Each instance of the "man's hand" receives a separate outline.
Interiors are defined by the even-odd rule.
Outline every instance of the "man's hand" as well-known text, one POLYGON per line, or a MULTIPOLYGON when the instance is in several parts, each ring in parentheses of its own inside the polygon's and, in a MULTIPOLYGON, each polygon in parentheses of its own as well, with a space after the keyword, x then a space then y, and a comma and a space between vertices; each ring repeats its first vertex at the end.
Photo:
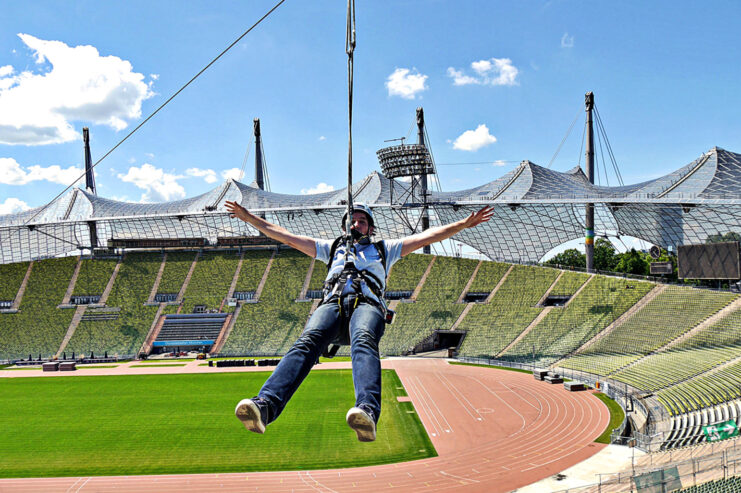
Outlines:
POLYGON ((471 228, 489 220, 493 216, 494 210, 494 206, 486 206, 478 211, 473 213, 465 220, 464 224, 464 228, 471 228))
POLYGON ((225 204, 227 210, 230 214, 230 218, 238 218, 246 222, 250 214, 246 209, 239 204, 235 202, 231 201, 226 201, 225 204))

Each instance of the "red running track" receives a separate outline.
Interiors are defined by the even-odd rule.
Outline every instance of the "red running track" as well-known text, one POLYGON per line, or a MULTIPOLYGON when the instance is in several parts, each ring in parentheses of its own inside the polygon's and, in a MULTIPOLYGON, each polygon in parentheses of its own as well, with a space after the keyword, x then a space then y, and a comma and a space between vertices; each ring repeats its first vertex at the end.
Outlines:
MULTIPOLYGON (((424 359, 383 360, 383 367, 396 369, 439 455, 433 458, 410 462, 351 469, 278 472, 151 476, 0 479, 0 493, 39 491, 89 492, 129 491, 136 492, 165 491, 248 491, 325 493, 342 492, 372 492, 401 489, 405 492, 472 491, 479 492, 505 492, 524 486, 562 471, 592 456, 606 446, 592 442, 607 426, 610 414, 600 400, 588 392, 567 392, 563 386, 536 381, 531 374, 451 364, 442 360, 424 359)), ((216 369, 189 365, 188 369, 173 369, 169 371, 212 371, 216 369)), ((349 364, 322 364, 321 368, 335 368, 349 364)))

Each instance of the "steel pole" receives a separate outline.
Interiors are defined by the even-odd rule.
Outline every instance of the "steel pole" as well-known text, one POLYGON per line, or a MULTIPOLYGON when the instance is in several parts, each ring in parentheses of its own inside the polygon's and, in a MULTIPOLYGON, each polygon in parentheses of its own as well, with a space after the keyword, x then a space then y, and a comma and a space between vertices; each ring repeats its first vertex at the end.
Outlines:
MULTIPOLYGON (((586 142, 586 176, 590 183, 594 185, 594 147, 593 124, 593 116, 594 96, 592 92, 588 92, 585 96, 585 107, 587 115, 586 142)), ((586 269, 589 274, 594 272, 594 203, 586 203, 585 231, 585 243, 586 269)))

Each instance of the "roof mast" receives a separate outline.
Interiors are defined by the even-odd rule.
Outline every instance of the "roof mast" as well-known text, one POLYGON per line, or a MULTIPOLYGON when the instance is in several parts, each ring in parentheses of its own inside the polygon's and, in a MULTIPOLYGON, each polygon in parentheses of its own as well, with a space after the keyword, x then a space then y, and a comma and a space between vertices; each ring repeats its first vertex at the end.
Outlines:
MULTIPOLYGON (((594 96, 592 92, 588 92, 585 96, 585 108, 587 115, 586 142, 586 153, 585 157, 586 173, 587 178, 591 184, 594 184, 594 148, 593 125, 593 117, 592 113, 594 105, 594 96)), ((585 245, 586 269, 589 274, 594 272, 594 203, 586 203, 585 231, 585 245)))
MULTIPOLYGON (((423 232, 429 228, 428 198, 428 187, 427 174, 423 173, 420 178, 422 201, 422 205, 421 228, 423 232)), ((422 107, 418 107, 416 111, 416 116, 418 131, 418 144, 422 146, 426 147, 424 132, 424 112, 422 107)), ((431 247, 428 245, 423 248, 423 254, 431 254, 431 247)))
POLYGON ((95 183, 94 174, 91 157, 89 134, 89 128, 84 126, 83 130, 84 152, 85 166, 86 186, 86 190, 94 195, 97 195, 95 183))
POLYGON ((262 150, 260 123, 259 118, 255 118, 253 122, 254 127, 255 145, 255 180, 257 187, 261 190, 265 190, 264 181, 264 164, 262 150))

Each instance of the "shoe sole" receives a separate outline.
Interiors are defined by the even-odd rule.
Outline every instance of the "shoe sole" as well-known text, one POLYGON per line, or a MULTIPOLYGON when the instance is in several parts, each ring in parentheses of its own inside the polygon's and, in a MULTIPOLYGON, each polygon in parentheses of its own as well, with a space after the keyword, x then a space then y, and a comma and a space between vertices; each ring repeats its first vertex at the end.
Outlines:
POLYGON ((358 408, 353 408, 348 411, 346 418, 347 424, 356 432, 358 440, 362 442, 373 442, 376 438, 376 427, 375 423, 365 412, 358 408))
POLYGON ((235 409, 235 415, 243 424, 247 430, 260 434, 265 433, 265 426, 262 421, 260 411, 256 404, 250 399, 242 399, 237 405, 235 409))

